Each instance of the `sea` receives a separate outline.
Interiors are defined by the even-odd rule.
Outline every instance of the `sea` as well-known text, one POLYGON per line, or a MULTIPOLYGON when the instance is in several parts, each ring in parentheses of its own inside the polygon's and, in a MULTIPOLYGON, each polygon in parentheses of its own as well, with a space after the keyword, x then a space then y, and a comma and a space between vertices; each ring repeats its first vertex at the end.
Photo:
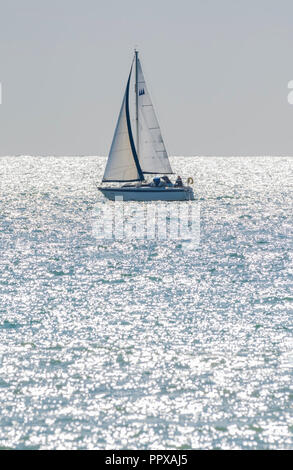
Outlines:
MULTIPOLYGON (((0 159, 0 449, 293 449, 292 379, 293 357, 293 284, 292 255, 293 159, 289 157, 172 157, 171 162, 176 176, 192 177, 195 200, 183 204, 197 208, 197 231, 200 235, 195 244, 179 238, 161 237, 138 238, 134 229, 131 236, 103 237, 97 228, 103 217, 111 219, 116 202, 106 200, 98 190, 106 161, 105 157, 6 156, 0 159)), ((150 203, 136 203, 144 208, 150 203)))

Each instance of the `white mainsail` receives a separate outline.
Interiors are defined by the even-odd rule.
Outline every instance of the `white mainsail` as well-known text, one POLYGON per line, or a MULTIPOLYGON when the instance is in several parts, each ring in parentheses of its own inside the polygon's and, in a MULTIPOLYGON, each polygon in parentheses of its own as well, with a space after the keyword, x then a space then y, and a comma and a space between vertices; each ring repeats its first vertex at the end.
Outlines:
POLYGON ((128 82, 122 104, 117 123, 115 131, 103 178, 103 182, 121 182, 138 181, 143 179, 139 174, 137 165, 134 158, 131 143, 132 135, 130 138, 130 133, 131 131, 127 122, 127 112, 129 88, 129 79, 128 82))
POLYGON ((164 143, 159 125, 150 96, 146 86, 146 84, 139 58, 137 60, 137 88, 138 110, 139 132, 139 148, 137 151, 140 165, 143 173, 173 174, 172 170, 164 143))

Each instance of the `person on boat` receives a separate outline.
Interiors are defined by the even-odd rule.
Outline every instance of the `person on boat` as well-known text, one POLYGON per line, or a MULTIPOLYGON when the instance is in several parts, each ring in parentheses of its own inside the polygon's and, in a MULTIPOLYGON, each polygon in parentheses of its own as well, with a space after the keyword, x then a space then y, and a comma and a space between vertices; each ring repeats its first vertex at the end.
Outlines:
POLYGON ((175 183, 175 187, 182 187, 183 185, 182 179, 181 176, 178 175, 178 176, 175 183))
POLYGON ((160 177, 154 177, 152 183, 149 184, 152 186, 156 186, 156 187, 160 186, 161 181, 160 177))
POLYGON ((173 185, 168 176, 164 175, 166 176, 163 176, 162 178, 164 181, 166 186, 170 187, 174 186, 173 185))

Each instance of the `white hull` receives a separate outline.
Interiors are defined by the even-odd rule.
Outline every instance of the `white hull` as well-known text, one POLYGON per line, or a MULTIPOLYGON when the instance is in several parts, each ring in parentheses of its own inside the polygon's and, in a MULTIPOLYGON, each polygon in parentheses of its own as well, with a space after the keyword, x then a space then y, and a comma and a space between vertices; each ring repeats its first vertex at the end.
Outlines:
POLYGON ((104 188, 100 187, 98 188, 103 194, 106 198, 114 201, 116 197, 117 198, 123 198, 123 201, 183 201, 194 200, 194 196, 192 188, 187 186, 188 187, 180 187, 176 188, 172 187, 130 187, 122 188, 112 187, 104 188))

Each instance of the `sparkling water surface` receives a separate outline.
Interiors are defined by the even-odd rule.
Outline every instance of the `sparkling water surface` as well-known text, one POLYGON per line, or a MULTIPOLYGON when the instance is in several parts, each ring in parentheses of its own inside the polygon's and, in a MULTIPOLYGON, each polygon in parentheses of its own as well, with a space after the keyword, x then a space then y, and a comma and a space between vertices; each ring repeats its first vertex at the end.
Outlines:
POLYGON ((196 249, 184 250, 180 240, 98 240, 94 235, 95 205, 101 202, 111 206, 96 189, 106 163, 103 157, 19 157, 0 157, 0 411, 0 448, 35 449, 197 449, 293 449, 292 388, 293 347, 292 328, 292 190, 293 160, 285 157, 178 157, 171 160, 177 175, 193 176, 196 198, 200 203, 201 241, 196 249))

